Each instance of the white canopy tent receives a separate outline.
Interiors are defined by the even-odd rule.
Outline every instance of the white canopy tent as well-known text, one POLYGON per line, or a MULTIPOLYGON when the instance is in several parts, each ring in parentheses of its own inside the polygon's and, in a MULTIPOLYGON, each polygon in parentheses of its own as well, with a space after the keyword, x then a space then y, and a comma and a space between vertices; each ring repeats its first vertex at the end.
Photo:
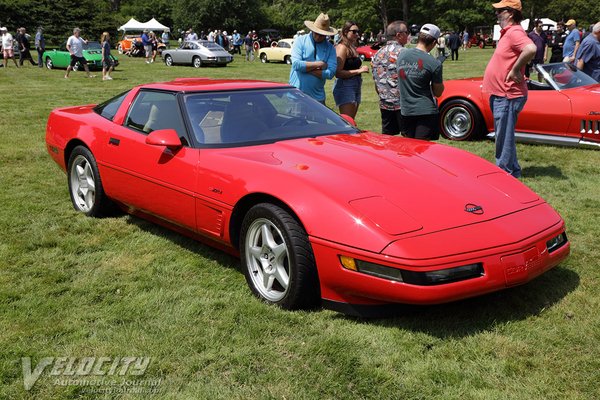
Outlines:
POLYGON ((132 31, 142 31, 146 29, 150 31, 165 31, 170 32, 170 28, 162 24, 154 18, 144 23, 140 22, 133 18, 131 18, 127 23, 118 28, 119 31, 125 31, 123 32, 132 31))

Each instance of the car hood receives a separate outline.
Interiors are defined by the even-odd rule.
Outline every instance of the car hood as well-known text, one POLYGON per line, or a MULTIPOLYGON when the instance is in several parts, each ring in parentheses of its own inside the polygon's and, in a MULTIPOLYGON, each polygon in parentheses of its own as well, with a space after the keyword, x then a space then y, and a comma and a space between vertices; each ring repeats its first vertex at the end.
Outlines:
POLYGON ((417 140, 392 137, 371 133, 354 134, 282 141, 272 145, 251 147, 235 153, 235 157, 266 164, 293 174, 298 181, 290 184, 301 186, 308 197, 312 188, 349 212, 354 218, 374 225, 390 236, 429 233, 490 220, 528 208, 543 202, 538 195, 517 180, 487 161, 464 151, 443 145, 417 140))

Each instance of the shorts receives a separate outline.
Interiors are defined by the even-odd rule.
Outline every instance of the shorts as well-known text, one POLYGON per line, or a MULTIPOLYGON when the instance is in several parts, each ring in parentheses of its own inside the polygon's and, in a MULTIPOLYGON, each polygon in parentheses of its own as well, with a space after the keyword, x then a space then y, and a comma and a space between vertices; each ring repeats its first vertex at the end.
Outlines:
POLYGON ((7 49, 3 49, 3 54, 4 58, 10 58, 14 57, 14 52, 13 48, 5 48, 7 49))
POLYGON ((86 59, 84 57, 80 57, 73 55, 69 56, 71 57, 70 66, 73 67, 79 62, 82 66, 88 64, 86 59))
POLYGON ((429 115, 421 115, 403 116, 403 120, 405 129, 405 136, 411 138, 427 140, 439 140, 439 127, 438 114, 431 114, 429 115))
POLYGON ((380 108, 382 123, 382 134, 392 135, 403 134, 405 133, 404 122, 404 118, 401 114, 401 110, 394 110, 382 109, 380 108))
POLYGON ((102 64, 102 65, 104 69, 108 69, 112 67, 114 67, 114 62, 112 58, 106 58, 108 59, 103 59, 102 64))
POLYGON ((336 79, 333 90, 333 94, 335 102, 337 107, 344 104, 352 103, 361 104, 361 99, 362 77, 358 75, 351 78, 345 79, 336 79))
POLYGON ((152 46, 153 45, 145 45, 144 47, 145 51, 145 55, 146 57, 150 57, 151 56, 153 51, 152 46))

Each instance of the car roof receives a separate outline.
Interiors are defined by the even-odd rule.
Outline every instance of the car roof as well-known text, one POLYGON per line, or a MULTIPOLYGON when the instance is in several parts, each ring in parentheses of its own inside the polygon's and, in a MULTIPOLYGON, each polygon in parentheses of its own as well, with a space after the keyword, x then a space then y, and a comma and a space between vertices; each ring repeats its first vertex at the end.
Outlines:
POLYGON ((223 79, 201 78, 177 78, 172 81, 166 82, 161 82, 145 84, 140 86, 141 89, 149 89, 175 91, 179 92, 210 91, 226 91, 237 90, 260 89, 287 88, 292 87, 288 84, 256 80, 237 80, 223 79))

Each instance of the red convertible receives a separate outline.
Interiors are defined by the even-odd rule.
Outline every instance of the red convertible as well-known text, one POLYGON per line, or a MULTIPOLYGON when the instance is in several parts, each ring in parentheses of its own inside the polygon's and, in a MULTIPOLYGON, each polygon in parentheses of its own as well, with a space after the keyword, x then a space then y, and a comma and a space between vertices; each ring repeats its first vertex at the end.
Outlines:
POLYGON ((46 139, 48 153, 65 172, 74 209, 89 216, 109 215, 115 206, 240 256, 245 277, 253 293, 264 301, 289 309, 323 306, 349 313, 358 313, 357 306, 393 303, 434 304, 475 296, 528 282, 563 261, 571 250, 562 217, 532 190, 490 163, 470 153, 440 144, 389 136, 358 130, 350 117, 341 116, 296 89, 285 84, 258 81, 190 78, 139 86, 100 104, 54 109, 48 119, 46 139))
POLYGON ((382 45, 386 43, 376 43, 372 44, 360 46, 356 49, 358 53, 361 60, 363 61, 367 60, 371 60, 373 57, 382 46, 382 45))
MULTIPOLYGON (((532 71, 531 78, 528 82, 528 101, 519 116, 516 128, 516 141, 535 143, 600 148, 600 84, 593 79, 570 64, 562 63, 536 65, 537 71, 532 71), (539 75, 543 78, 543 83, 533 79, 539 75)), ((489 105, 489 96, 481 91, 482 77, 446 81, 443 96, 439 98, 441 133, 450 140, 465 140, 477 138, 485 134, 493 135, 494 127, 493 118, 489 105)))

